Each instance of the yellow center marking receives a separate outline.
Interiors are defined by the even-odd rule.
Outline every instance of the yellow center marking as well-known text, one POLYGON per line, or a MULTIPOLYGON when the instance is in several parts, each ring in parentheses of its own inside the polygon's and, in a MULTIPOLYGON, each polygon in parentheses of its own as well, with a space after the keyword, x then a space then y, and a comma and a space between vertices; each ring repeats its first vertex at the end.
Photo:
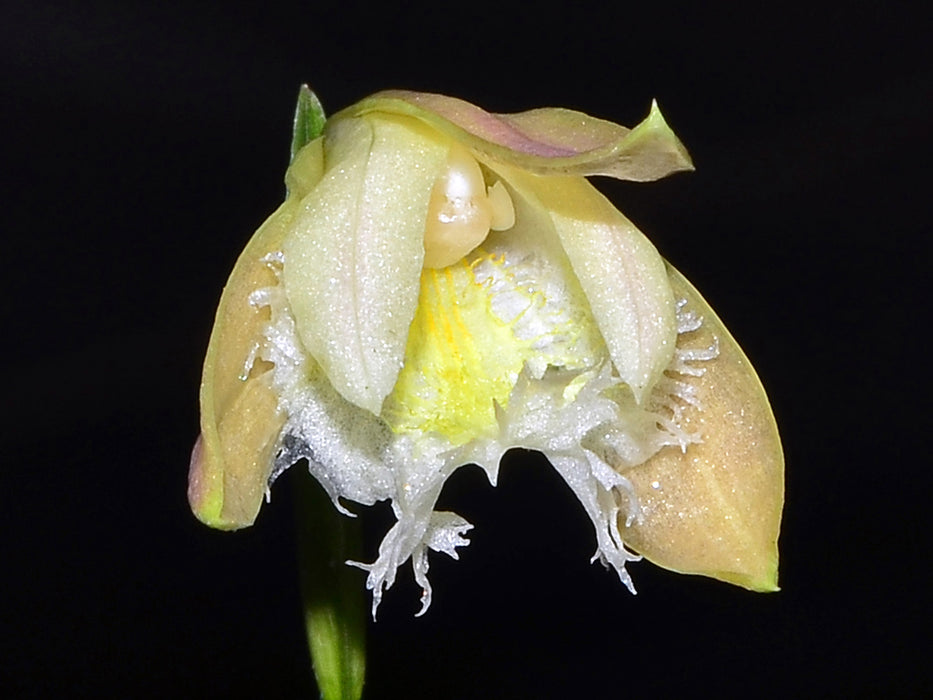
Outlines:
MULTIPOLYGON (((383 416, 395 432, 432 432, 445 436, 455 447, 479 436, 496 434, 495 401, 504 406, 526 359, 531 355, 530 342, 517 339, 511 325, 505 323, 492 312, 489 288, 477 281, 471 264, 462 261, 441 269, 425 269, 422 274, 418 309, 409 332, 404 365, 395 388, 384 405, 383 416)), ((500 267, 504 265, 501 258, 486 256, 487 260, 500 267)))

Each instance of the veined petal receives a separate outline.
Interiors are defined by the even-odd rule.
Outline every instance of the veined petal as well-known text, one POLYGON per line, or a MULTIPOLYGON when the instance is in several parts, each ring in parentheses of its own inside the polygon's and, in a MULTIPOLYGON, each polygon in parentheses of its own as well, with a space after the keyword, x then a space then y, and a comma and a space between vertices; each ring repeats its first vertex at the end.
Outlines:
POLYGON ((759 591, 773 591, 777 589, 778 540, 784 491, 783 472, 784 460, 776 424, 763 388, 748 359, 700 294, 673 267, 668 267, 675 296, 688 300, 686 308, 704 318, 701 326, 691 334, 690 347, 701 349, 718 343, 718 356, 702 363, 703 375, 690 379, 697 405, 684 406, 684 427, 698 431, 701 440, 684 451, 674 446, 664 448, 643 464, 623 472, 636 489, 643 520, 621 530, 625 542, 654 563, 674 571, 706 575, 759 591))
POLYGON ((424 250, 423 235, 431 189, 445 162, 448 150, 422 123, 402 117, 347 119, 328 124, 326 139, 333 146, 327 153, 324 179, 303 199, 285 244, 284 284, 303 344, 320 365, 335 388, 350 402, 378 414, 401 369, 409 327, 416 309, 424 250))
POLYGON ((416 117, 471 148, 478 154, 538 174, 603 175, 626 180, 645 181, 658 179, 674 172, 694 169, 689 155, 667 124, 655 101, 647 118, 632 130, 573 110, 558 108, 542 108, 515 114, 493 114, 462 100, 442 95, 393 90, 376 93, 333 118, 382 112, 416 117))
POLYGON ((673 356, 677 333, 674 300, 663 259, 644 235, 591 185, 584 178, 561 176, 542 177, 495 166, 509 184, 548 213, 566 254, 585 294, 620 378, 629 385, 639 403, 657 381, 673 356))
MULTIPOLYGON (((268 312, 257 309, 250 303, 250 295, 258 289, 276 284, 276 278, 264 258, 268 254, 279 249, 298 209, 298 198, 292 195, 256 232, 239 258, 223 291, 204 364, 200 394, 201 414, 201 435, 194 449, 189 470, 188 498, 193 511, 198 518, 212 527, 234 529, 251 525, 260 507, 272 466, 272 455, 285 417, 279 410, 268 372, 269 365, 253 361, 264 338, 262 329, 268 320, 268 312)), ((321 175, 323 168, 322 140, 308 144, 285 176, 310 188, 321 175)))

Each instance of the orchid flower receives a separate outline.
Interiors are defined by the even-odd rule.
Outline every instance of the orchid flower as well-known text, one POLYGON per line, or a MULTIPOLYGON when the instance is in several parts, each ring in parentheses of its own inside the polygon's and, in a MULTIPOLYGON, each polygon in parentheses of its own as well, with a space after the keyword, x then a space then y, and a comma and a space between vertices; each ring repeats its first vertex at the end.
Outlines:
POLYGON ((541 451, 557 470, 593 521, 595 556, 635 592, 626 565, 642 556, 674 571, 707 575, 760 591, 777 590, 777 543, 783 499, 783 458, 777 430, 764 390, 745 355, 697 291, 661 257, 649 240, 585 179, 597 175, 644 182, 693 167, 686 151, 653 103, 646 119, 632 129, 566 109, 537 109, 517 114, 492 114, 461 100, 439 95, 388 90, 368 98, 315 126, 286 171, 287 199, 249 241, 223 292, 205 362, 201 393, 201 431, 190 465, 189 499, 195 515, 210 526, 232 530, 252 524, 275 477, 303 458, 340 513, 353 516, 346 505, 390 501, 397 521, 385 535, 375 562, 350 562, 367 571, 373 615, 401 565, 409 559, 423 592, 421 614, 430 606, 429 551, 443 552, 456 559, 472 525, 459 515, 434 509, 445 482, 461 465, 478 464, 495 486, 502 455, 514 447, 541 451))

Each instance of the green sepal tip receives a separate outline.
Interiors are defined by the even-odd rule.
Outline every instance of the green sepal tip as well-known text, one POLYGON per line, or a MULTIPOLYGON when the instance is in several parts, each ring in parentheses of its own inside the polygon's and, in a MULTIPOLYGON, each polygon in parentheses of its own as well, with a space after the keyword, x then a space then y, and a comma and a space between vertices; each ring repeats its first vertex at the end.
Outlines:
POLYGON ((306 145, 322 134, 326 121, 325 112, 316 94, 311 90, 307 84, 303 84, 300 88, 294 116, 292 140, 290 150, 290 163, 294 161, 296 154, 306 145))

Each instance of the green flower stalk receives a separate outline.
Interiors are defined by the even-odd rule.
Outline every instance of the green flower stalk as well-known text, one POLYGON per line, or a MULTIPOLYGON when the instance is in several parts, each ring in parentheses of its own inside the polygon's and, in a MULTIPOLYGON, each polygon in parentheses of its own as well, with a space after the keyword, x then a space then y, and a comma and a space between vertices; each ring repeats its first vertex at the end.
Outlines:
POLYGON ((192 454, 188 497, 196 517, 215 528, 236 529, 252 524, 275 476, 303 457, 339 512, 351 516, 344 504, 390 500, 398 521, 385 535, 374 563, 350 562, 366 570, 374 615, 399 566, 410 559, 423 592, 421 614, 430 606, 429 551, 457 556, 472 525, 455 513, 434 510, 446 478, 464 464, 479 464, 495 486, 501 456, 513 446, 541 451, 567 483, 593 521, 597 558, 634 591, 626 564, 643 556, 672 570, 710 576, 756 590, 777 590, 777 543, 783 499, 783 456, 775 422, 762 386, 738 345, 695 289, 663 259, 645 236, 585 179, 591 175, 647 182, 693 165, 654 103, 647 118, 633 130, 567 109, 541 109, 499 116, 451 97, 391 90, 372 96, 328 119, 321 135, 298 148, 286 176, 289 197, 249 241, 224 290, 207 354, 201 390, 201 435, 192 454))

